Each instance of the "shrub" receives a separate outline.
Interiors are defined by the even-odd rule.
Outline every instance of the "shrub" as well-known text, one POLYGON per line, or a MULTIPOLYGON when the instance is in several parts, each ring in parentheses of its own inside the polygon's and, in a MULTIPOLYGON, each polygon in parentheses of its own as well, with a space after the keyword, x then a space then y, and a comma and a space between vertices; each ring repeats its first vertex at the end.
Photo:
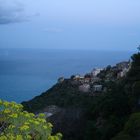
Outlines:
POLYGON ((23 111, 23 106, 14 102, 9 102, 0 100, 0 140, 61 140, 62 135, 59 133, 54 136, 51 135, 52 129, 52 124, 46 121, 45 116, 44 114, 40 114, 36 116, 32 113, 28 113, 27 111, 23 111))
POLYGON ((130 117, 130 118, 127 123, 126 123, 124 128, 124 132, 127 133, 132 136, 138 136, 140 133, 140 113, 133 113, 130 117))
POLYGON ((119 134, 115 137, 110 140, 133 140, 133 138, 132 138, 127 134, 121 133, 119 134))

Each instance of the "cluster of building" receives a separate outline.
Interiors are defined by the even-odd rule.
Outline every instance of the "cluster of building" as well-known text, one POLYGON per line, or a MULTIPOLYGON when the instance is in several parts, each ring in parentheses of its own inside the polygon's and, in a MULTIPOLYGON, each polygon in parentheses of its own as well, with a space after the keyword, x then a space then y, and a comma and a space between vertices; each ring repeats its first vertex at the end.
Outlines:
POLYGON ((98 74, 104 69, 94 69, 90 72, 92 73, 89 73, 83 76, 79 75, 79 74, 72 77, 71 80, 75 82, 76 84, 77 82, 79 86, 79 90, 83 92, 95 92, 93 93, 97 92, 101 92, 103 90, 103 86, 100 84, 99 84, 101 80, 98 76, 98 74))
MULTIPOLYGON (((96 68, 95 68, 89 73, 88 73, 83 76, 78 74, 76 75, 71 76, 71 79, 70 79, 73 84, 77 84, 79 88, 79 90, 83 92, 100 93, 104 91, 106 91, 106 87, 104 87, 102 83, 105 82, 109 81, 113 81, 115 80, 123 77, 126 76, 127 73, 131 67, 131 63, 129 61, 127 62, 123 62, 116 64, 117 65, 109 68, 102 69, 96 68), (100 77, 100 73, 103 73, 101 72, 105 72, 105 76, 104 76, 105 78, 104 79, 100 77)), ((65 79, 62 77, 61 76, 58 80, 59 83, 62 83, 65 79)))
POLYGON ((121 78, 125 76, 126 76, 126 75, 130 69, 131 68, 131 64, 129 60, 128 62, 122 62, 117 64, 116 67, 117 67, 119 72, 118 71, 117 78, 121 78))
POLYGON ((83 84, 84 83, 92 83, 99 82, 101 80, 97 75, 104 69, 94 69, 90 72, 92 73, 87 73, 86 75, 82 76, 78 74, 71 77, 71 79, 79 82, 83 84))
POLYGON ((106 82, 111 81, 116 81, 118 79, 122 78, 126 76, 131 67, 131 62, 129 61, 124 62, 126 61, 119 63, 112 67, 110 66, 111 67, 107 67, 104 69, 105 75, 104 79, 106 82))

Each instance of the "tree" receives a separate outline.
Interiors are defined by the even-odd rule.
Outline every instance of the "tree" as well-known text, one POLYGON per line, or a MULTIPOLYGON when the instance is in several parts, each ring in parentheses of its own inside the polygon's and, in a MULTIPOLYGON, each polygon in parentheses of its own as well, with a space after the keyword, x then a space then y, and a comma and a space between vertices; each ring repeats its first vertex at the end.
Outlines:
POLYGON ((124 130, 125 133, 130 135, 131 136, 136 137, 140 135, 140 113, 133 113, 130 117, 128 121, 125 125, 124 130))
POLYGON ((127 134, 121 133, 119 134, 115 137, 110 140, 134 140, 127 134))
POLYGON ((124 127, 123 131, 121 131, 118 135, 111 139, 112 140, 134 140, 139 139, 140 135, 140 113, 135 113, 131 114, 131 115, 129 119, 126 123, 124 127))

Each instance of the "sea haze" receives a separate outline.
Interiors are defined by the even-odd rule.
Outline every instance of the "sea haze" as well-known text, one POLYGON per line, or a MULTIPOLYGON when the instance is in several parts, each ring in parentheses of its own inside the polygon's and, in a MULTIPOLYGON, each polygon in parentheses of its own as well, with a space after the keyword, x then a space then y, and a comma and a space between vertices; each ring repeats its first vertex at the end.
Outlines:
POLYGON ((113 65, 121 61, 128 60, 132 54, 132 52, 114 52, 110 51, 78 50, 60 50, 30 49, 0 49, 0 98, 5 100, 12 101, 21 102, 32 98, 40 94, 48 89, 54 85, 57 81, 60 76, 69 77, 74 74, 84 74, 91 71, 94 67, 100 68, 104 67, 108 65, 113 65))

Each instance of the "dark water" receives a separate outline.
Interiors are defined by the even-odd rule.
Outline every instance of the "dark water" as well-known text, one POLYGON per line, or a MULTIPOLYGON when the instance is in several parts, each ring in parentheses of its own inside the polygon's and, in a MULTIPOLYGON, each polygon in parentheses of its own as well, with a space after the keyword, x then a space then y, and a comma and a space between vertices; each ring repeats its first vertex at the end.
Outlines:
POLYGON ((10 101, 15 100, 13 101, 19 102, 30 99, 37 95, 38 95, 44 91, 45 91, 57 82, 58 77, 63 76, 68 77, 72 75, 73 74, 83 74, 87 72, 89 72, 95 67, 105 67, 105 66, 110 64, 112 65, 118 62, 129 59, 132 53, 133 52, 126 52, 92 51, 83 51, 75 50, 77 51, 69 50, 50 50, 28 49, 0 49, 0 98, 6 100, 10 101))

